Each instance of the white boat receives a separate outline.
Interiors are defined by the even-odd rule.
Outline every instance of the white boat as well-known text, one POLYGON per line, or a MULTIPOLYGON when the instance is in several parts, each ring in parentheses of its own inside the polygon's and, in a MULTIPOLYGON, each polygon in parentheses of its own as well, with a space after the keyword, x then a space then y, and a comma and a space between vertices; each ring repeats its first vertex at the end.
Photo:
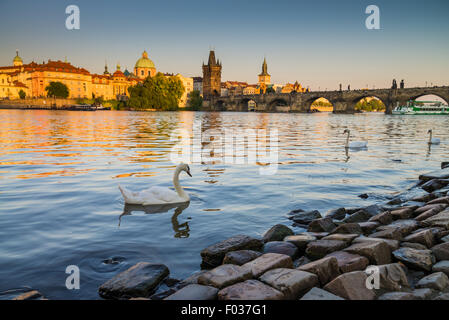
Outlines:
POLYGON ((445 105, 441 102, 437 101, 421 101, 409 100, 405 106, 398 106, 393 109, 392 114, 397 115, 449 115, 449 106, 445 105))

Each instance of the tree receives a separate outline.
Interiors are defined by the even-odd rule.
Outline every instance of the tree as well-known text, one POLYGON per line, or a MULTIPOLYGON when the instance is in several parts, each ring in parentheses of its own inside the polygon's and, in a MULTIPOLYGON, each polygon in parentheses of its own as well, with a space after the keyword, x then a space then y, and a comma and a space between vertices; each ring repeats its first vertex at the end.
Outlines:
POLYGON ((18 93, 18 94, 20 98, 21 100, 22 98, 22 100, 26 98, 26 93, 21 89, 18 93))
POLYGON ((69 91, 68 87, 64 84, 60 82, 50 82, 48 86, 44 89, 47 91, 47 95, 48 97, 61 98, 67 98, 69 95, 69 91))
POLYGON ((147 77, 142 84, 138 84, 135 86, 129 87, 128 90, 130 97, 127 105, 134 109, 153 109, 170 111, 178 109, 178 104, 181 97, 184 92, 184 87, 180 79, 174 76, 166 77, 163 73, 158 73, 153 77, 147 77))
POLYGON ((197 111, 201 109, 203 103, 203 99, 201 96, 199 91, 197 90, 193 90, 189 95, 189 107, 186 109, 197 111))

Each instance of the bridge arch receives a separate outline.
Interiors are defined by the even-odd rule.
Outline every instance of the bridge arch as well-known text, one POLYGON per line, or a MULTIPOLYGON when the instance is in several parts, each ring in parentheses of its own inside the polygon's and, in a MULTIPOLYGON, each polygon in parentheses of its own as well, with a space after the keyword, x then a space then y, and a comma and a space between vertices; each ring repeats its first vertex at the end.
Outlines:
POLYGON ((359 97, 358 97, 351 102, 351 106, 352 105, 354 110, 359 111, 369 111, 367 112, 376 111, 386 111, 387 107, 386 100, 384 103, 383 99, 377 96, 373 95, 364 95, 359 97))
POLYGON ((217 100, 215 103, 214 107, 215 111, 225 111, 227 110, 226 107, 227 104, 226 103, 224 100, 217 100))
POLYGON ((241 99, 238 104, 238 110, 241 111, 246 112, 251 111, 255 111, 257 107, 257 103, 255 99, 252 97, 245 97, 241 99))
POLYGON ((444 101, 446 105, 449 105, 449 93, 448 96, 444 96, 440 94, 436 93, 430 93, 424 92, 424 93, 419 95, 410 97, 409 101, 410 100, 427 101, 435 101, 435 98, 439 98, 440 100, 444 101))
POLYGON ((268 105, 268 111, 273 112, 280 111, 280 110, 289 108, 288 100, 285 98, 281 97, 277 97, 271 101, 268 105))
POLYGON ((335 103, 329 98, 324 97, 326 96, 312 96, 314 97, 308 99, 305 103, 306 107, 306 112, 316 112, 316 110, 321 111, 325 111, 334 112, 335 110, 335 103))

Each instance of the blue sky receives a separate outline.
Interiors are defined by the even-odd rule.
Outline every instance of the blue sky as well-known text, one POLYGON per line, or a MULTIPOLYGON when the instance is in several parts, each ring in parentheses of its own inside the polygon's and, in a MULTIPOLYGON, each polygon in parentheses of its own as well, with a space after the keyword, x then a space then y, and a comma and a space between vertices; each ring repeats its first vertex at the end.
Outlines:
POLYGON ((213 47, 223 64, 223 80, 235 80, 255 83, 265 55, 267 59, 269 72, 272 76, 272 82, 281 84, 297 80, 313 89, 337 89, 340 82, 345 87, 350 83, 352 88, 390 86, 392 78, 405 79, 407 86, 424 85, 426 81, 435 85, 449 84, 449 43, 446 38, 449 33, 449 1, 443 0, 416 1, 382 0, 365 1, 361 0, 269 1, 204 0, 126 1, 99 0, 93 1, 42 1, 0 0, 0 65, 9 65, 17 48, 25 62, 67 58, 74 65, 85 67, 91 72, 102 73, 106 59, 110 70, 114 71, 117 62, 131 70, 145 48, 159 71, 201 76, 201 63, 207 59, 209 49, 213 47), (79 5, 81 15, 81 29, 69 31, 65 27, 65 7, 71 4, 79 5), (366 30, 365 25, 365 7, 375 3, 380 9, 381 30, 366 30))

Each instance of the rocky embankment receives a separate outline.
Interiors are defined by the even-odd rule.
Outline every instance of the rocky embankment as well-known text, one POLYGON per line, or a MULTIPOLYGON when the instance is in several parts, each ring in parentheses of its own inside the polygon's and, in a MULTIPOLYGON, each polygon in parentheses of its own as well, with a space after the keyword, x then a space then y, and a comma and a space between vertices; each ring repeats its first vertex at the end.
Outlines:
POLYGON ((103 298, 124 299, 210 300, 276 300, 287 299, 316 300, 408 300, 449 300, 449 163, 442 163, 442 169, 419 177, 419 185, 393 198, 388 203, 359 208, 341 208, 328 212, 324 217, 317 211, 294 210, 288 215, 293 224, 306 228, 307 232, 295 234, 290 227, 283 225, 274 226, 266 232, 262 239, 238 235, 207 247, 201 253, 203 270, 182 281, 169 278, 169 269, 164 265, 141 262, 103 284, 99 289, 99 293, 103 298))

